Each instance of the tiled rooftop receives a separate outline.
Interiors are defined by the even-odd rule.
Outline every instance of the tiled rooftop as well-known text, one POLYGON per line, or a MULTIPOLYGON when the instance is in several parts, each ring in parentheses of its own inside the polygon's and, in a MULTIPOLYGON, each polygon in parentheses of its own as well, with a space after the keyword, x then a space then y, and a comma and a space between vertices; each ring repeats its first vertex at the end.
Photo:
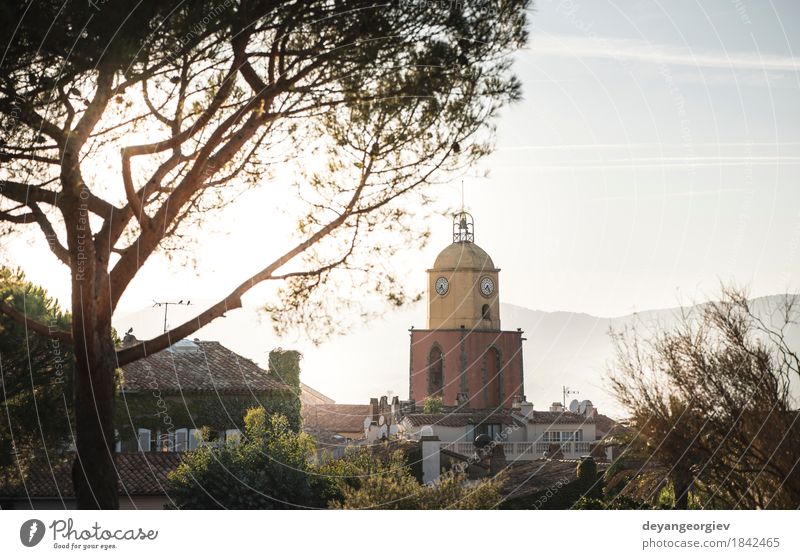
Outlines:
POLYGON ((165 392, 198 392, 245 393, 289 389, 286 385, 274 378, 252 361, 239 355, 215 341, 182 341, 165 350, 123 366, 123 390, 133 392, 159 390, 165 392))
MULTIPOLYGON (((179 466, 182 459, 181 453, 137 452, 135 453, 118 453, 116 457, 119 491, 120 495, 143 496, 163 496, 167 474, 179 466)), ((50 463, 44 460, 39 460, 31 466, 23 484, 9 485, 6 480, 0 480, 0 498, 9 497, 27 499, 47 498, 52 499, 74 499, 74 492, 71 474, 74 453, 68 453, 62 456, 50 457, 50 463)))

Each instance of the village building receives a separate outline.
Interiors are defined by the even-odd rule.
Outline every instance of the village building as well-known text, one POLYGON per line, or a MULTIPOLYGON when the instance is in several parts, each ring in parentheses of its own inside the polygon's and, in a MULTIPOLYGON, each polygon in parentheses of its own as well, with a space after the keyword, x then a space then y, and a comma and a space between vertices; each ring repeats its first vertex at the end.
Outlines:
POLYGON ((296 399, 297 388, 284 384, 281 371, 266 371, 252 361, 232 351, 216 341, 179 340, 167 349, 126 365, 122 371, 117 409, 118 452, 150 451, 179 452, 195 449, 202 439, 220 444, 226 441, 240 438, 245 412, 250 408, 259 406, 291 415, 291 405, 296 399))
POLYGON ((317 452, 320 459, 325 459, 326 454, 334 458, 339 458, 343 456, 349 447, 356 446, 356 442, 365 440, 365 419, 370 415, 370 405, 324 403, 324 404, 302 405, 303 430, 314 438, 317 446, 317 452))
MULTIPOLYGON (((475 228, 472 216, 462 211, 453 217, 453 242, 440 252, 428 273, 427 322, 425 329, 411 328, 410 343, 409 380, 411 408, 398 417, 398 437, 422 441, 424 448, 432 449, 423 459, 438 460, 440 451, 467 457, 475 453, 475 443, 482 434, 510 461, 529 461, 550 458, 576 459, 601 452, 598 443, 604 434, 597 430, 598 413, 590 401, 572 402, 568 411, 561 402, 554 402, 547 411, 537 411, 524 395, 523 331, 502 329, 499 303, 500 271, 488 253, 475 243, 475 228), (433 398, 442 409, 436 413, 418 413, 433 398)), ((428 468, 430 476, 436 477, 441 468, 435 465, 428 468)))
MULTIPOLYGON (((195 340, 180 340, 167 349, 125 366, 121 371, 119 395, 116 403, 118 440, 116 444, 116 459, 121 509, 160 509, 170 504, 166 491, 167 475, 182 463, 182 454, 204 444, 218 445, 240 440, 246 409, 262 406, 268 410, 289 413, 297 406, 297 388, 283 383, 290 375, 282 371, 266 370, 216 341, 195 340)), ((72 509, 76 505, 70 471, 75 453, 67 449, 62 455, 45 457, 33 463, 21 481, 0 480, 0 508, 72 509)), ((130 333, 124 343, 136 343, 130 333)), ((296 409, 296 420, 299 426, 299 409, 296 409)), ((293 353, 274 350, 282 355, 293 353)))

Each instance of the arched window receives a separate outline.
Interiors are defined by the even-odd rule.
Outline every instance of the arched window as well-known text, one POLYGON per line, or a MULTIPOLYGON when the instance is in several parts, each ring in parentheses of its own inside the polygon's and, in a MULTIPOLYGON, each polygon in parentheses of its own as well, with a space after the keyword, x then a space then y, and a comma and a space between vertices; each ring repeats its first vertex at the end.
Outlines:
POLYGON ((434 345, 430 351, 429 356, 428 395, 439 395, 443 387, 443 356, 441 348, 437 345, 434 345))
POLYGON ((482 318, 485 320, 491 320, 491 314, 490 307, 487 303, 482 306, 482 318))

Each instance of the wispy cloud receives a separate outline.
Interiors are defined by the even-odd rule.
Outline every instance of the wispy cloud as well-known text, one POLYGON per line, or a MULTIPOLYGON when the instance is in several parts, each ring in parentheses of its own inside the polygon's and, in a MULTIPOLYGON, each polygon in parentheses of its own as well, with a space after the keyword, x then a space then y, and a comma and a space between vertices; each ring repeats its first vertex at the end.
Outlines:
MULTIPOLYGON (((613 149, 622 148, 626 150, 637 149, 655 150, 674 149, 686 149, 685 145, 648 142, 632 142, 628 143, 592 143, 570 144, 530 145, 499 146, 496 151, 562 151, 613 149)), ((694 148, 765 148, 782 148, 800 146, 800 142, 787 141, 786 142, 696 142, 690 145, 694 148)))
POLYGON ((695 50, 689 48, 648 42, 643 40, 566 35, 547 35, 535 34, 531 43, 531 50, 534 55, 540 55, 581 58, 611 59, 623 61, 634 61, 658 64, 707 68, 741 70, 785 71, 796 72, 800 71, 800 59, 794 57, 761 53, 695 50))

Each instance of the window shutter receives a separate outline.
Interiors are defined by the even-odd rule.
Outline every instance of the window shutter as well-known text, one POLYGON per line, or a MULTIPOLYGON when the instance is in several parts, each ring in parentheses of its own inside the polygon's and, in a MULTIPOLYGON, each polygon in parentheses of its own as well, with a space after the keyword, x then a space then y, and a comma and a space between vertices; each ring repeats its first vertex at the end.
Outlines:
POLYGON ((200 434, 197 429, 189 429, 188 440, 188 450, 196 450, 199 445, 199 440, 200 434))
POLYGON ((139 450, 142 451, 149 452, 151 449, 151 431, 148 429, 138 429, 138 442, 139 450))
POLYGON ((184 428, 175 431, 175 441, 174 452, 183 452, 187 450, 188 446, 188 430, 184 428))

